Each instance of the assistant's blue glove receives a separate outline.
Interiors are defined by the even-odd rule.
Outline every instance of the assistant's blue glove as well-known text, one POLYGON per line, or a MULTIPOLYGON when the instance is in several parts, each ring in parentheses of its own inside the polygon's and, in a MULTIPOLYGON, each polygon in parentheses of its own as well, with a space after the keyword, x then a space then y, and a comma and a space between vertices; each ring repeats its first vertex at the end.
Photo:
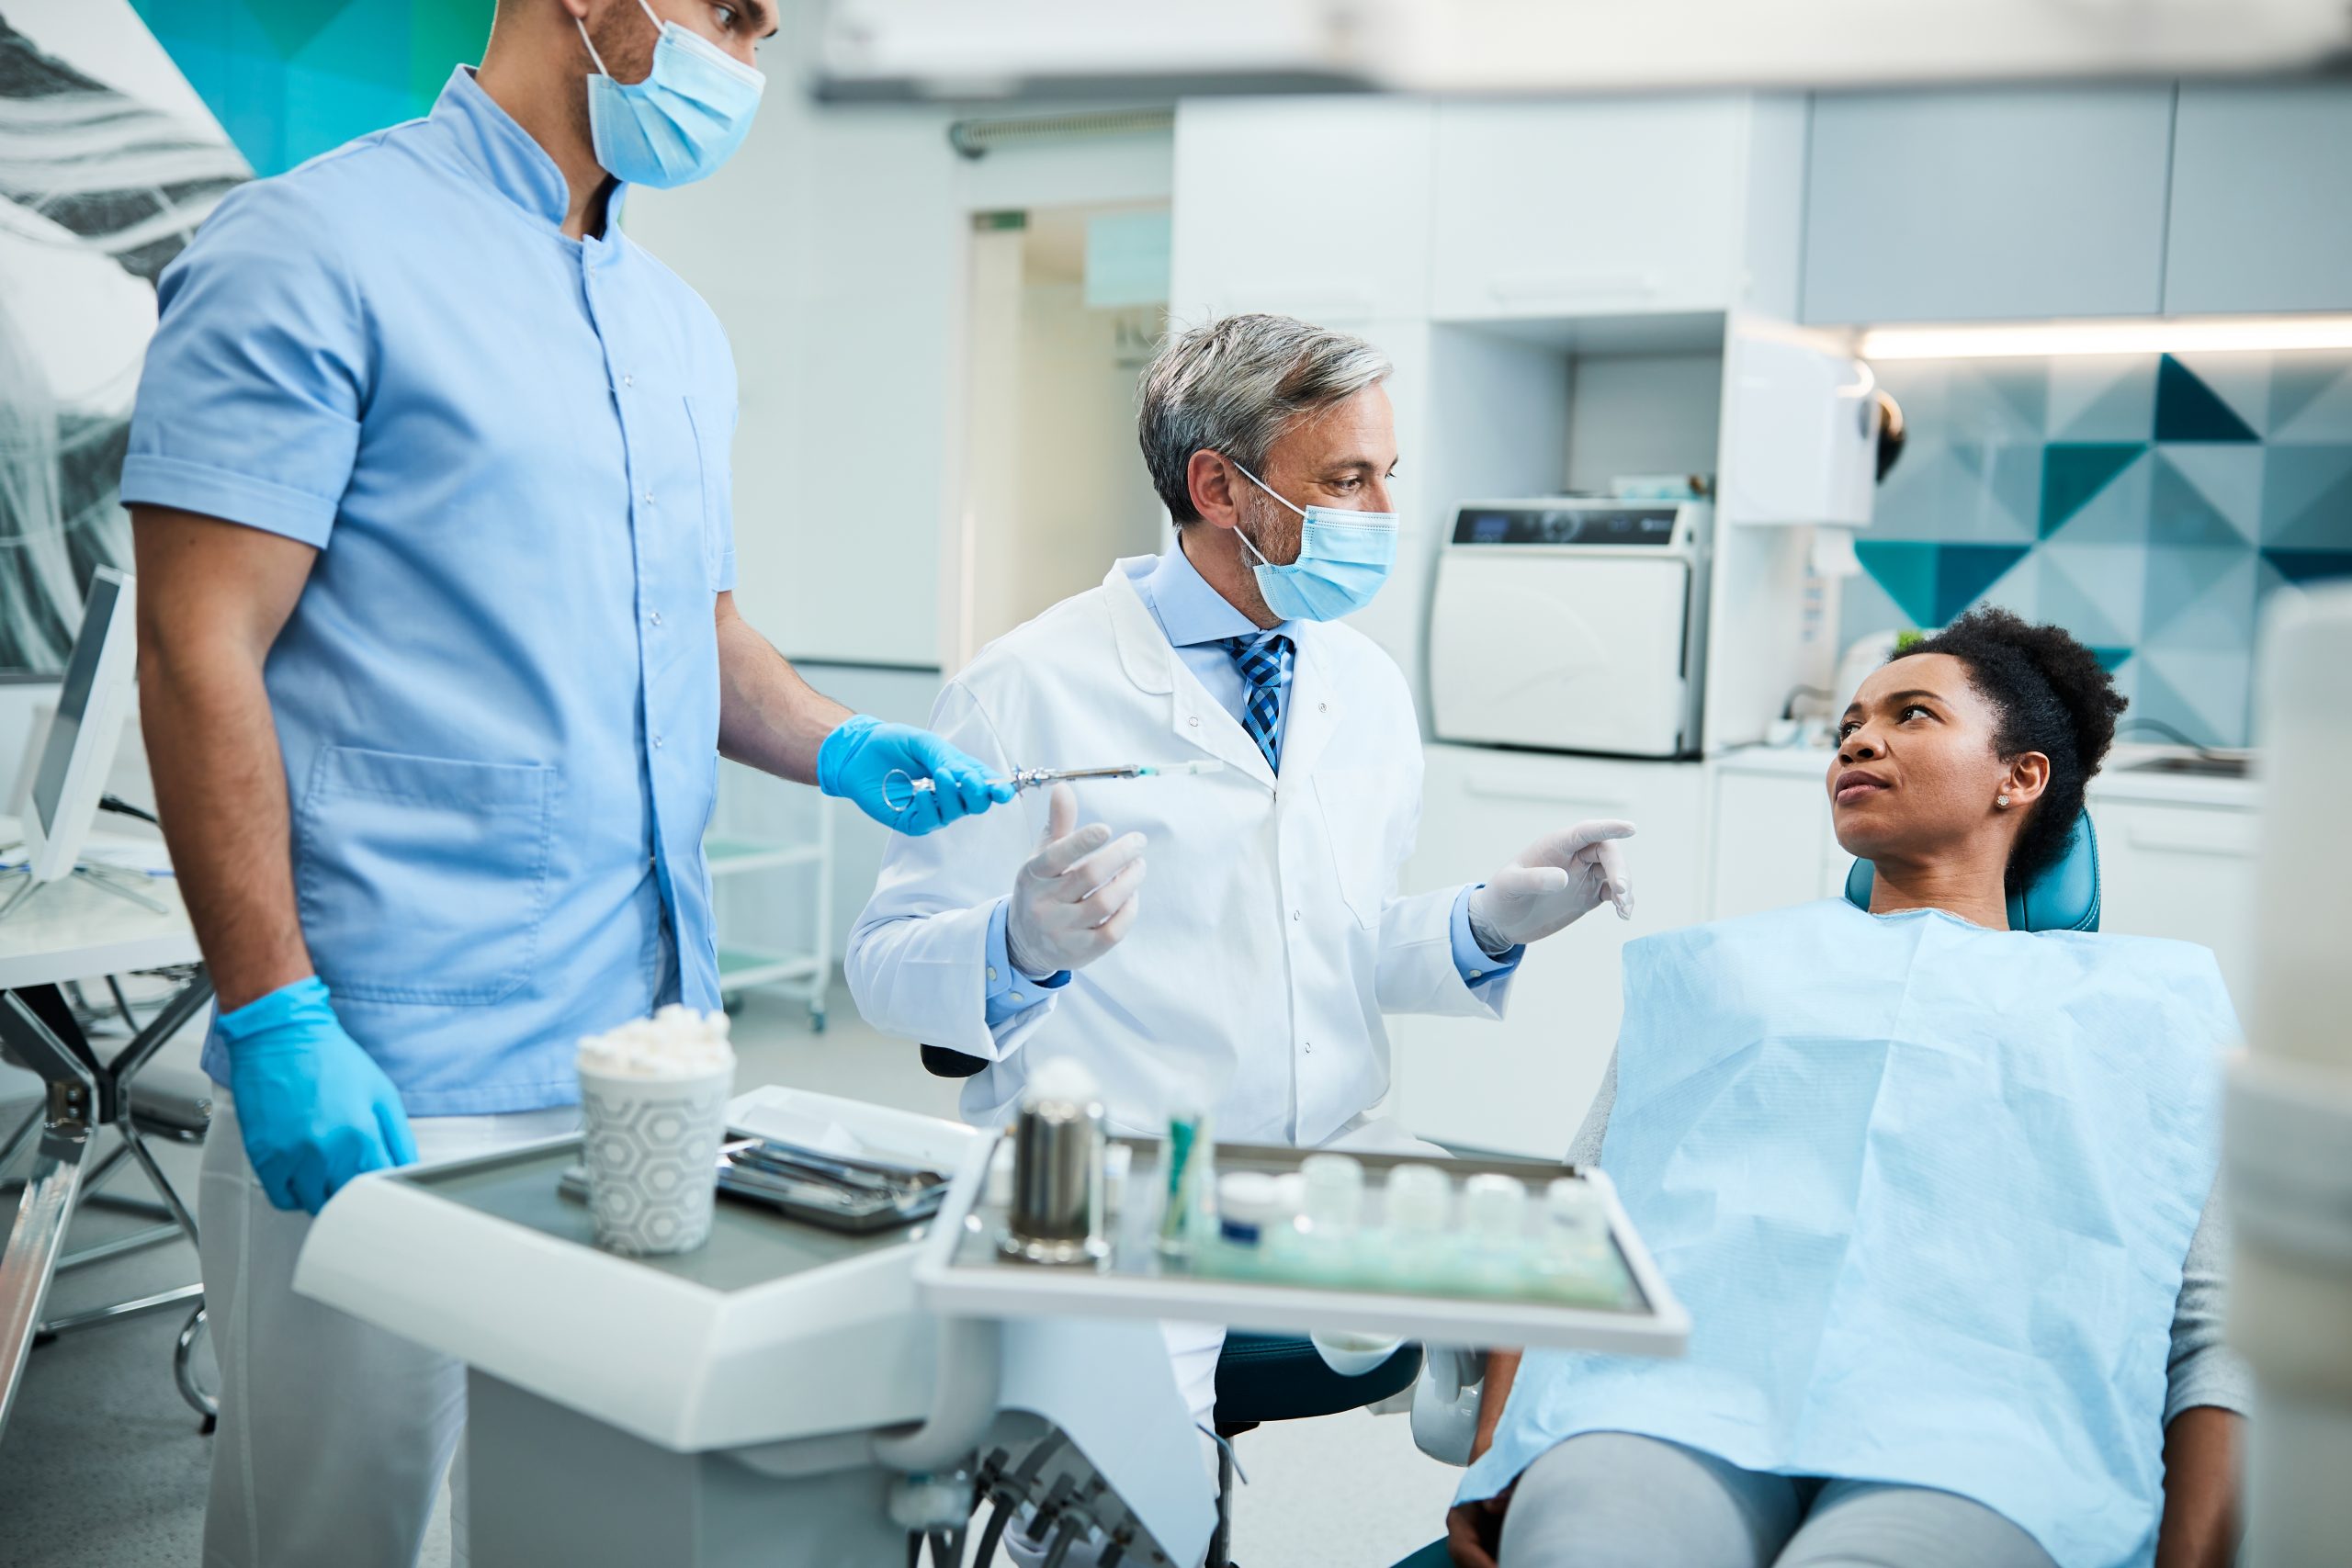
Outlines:
POLYGON ((849 798, 872 818, 910 836, 918 836, 1014 798, 1012 782, 993 777, 983 764, 925 730, 859 715, 843 721, 822 743, 817 761, 818 785, 825 795, 849 798), (915 790, 915 781, 932 780, 932 789, 915 790))
POLYGON ((403 1107, 390 1080, 339 1023, 323 983, 314 976, 280 988, 217 1019, 215 1027, 230 1058, 232 1093, 246 1154, 262 1188, 275 1207, 316 1213, 334 1192, 362 1172, 414 1163, 417 1154, 403 1107))

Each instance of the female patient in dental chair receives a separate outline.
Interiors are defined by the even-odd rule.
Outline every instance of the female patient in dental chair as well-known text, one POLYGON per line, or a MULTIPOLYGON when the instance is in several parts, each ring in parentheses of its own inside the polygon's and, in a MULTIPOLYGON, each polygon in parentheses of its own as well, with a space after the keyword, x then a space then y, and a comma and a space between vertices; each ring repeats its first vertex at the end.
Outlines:
POLYGON ((1680 1360, 1548 1352, 1490 1355, 1474 1462, 1449 1522, 1452 1553, 1470 1568, 2067 1568, 2226 1564, 2233 1551, 2233 1450, 2247 1388, 2220 1343, 2222 1243, 2213 1205, 2220 1060, 2236 1025, 2211 953, 2188 944, 2080 931, 2011 930, 2013 900, 2063 861, 2124 703, 2093 654, 2064 631, 1987 608, 1902 651, 1865 682, 1844 716, 1826 784, 1839 844, 1874 868, 1868 912, 1840 899, 1646 938, 1624 949, 1626 1010, 1615 1062, 1569 1157, 1605 1168, 1695 1326, 1680 1360))

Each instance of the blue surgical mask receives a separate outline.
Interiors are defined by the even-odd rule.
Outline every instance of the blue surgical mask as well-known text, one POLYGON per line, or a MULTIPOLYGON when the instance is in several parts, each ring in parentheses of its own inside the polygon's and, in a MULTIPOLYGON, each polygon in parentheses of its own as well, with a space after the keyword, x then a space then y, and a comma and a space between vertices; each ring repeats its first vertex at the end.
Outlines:
POLYGON ((1289 564, 1274 565, 1237 528, 1244 547, 1257 558, 1252 570, 1269 609, 1283 619, 1335 620, 1363 608, 1376 595, 1396 558, 1398 540, 1397 514, 1314 506, 1300 508, 1275 492, 1255 475, 1237 462, 1234 466, 1275 501, 1303 516, 1302 536, 1297 557, 1289 564))
MULTIPOLYGON (((709 40, 674 22, 664 22, 644 0, 638 1, 660 29, 650 73, 642 82, 622 85, 606 72, 591 41, 588 48, 597 69, 588 79, 588 102, 594 150, 601 166, 625 183, 667 188, 702 178, 721 165, 744 140, 763 89, 764 74, 731 57, 709 40)), ((586 42, 585 25, 575 19, 586 42)))

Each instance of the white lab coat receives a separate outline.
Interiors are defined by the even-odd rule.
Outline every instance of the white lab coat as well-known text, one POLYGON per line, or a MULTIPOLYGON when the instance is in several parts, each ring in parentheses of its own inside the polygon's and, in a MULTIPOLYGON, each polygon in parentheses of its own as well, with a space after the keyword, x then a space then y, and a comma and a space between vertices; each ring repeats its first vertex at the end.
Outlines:
POLYGON ((1220 759, 1227 766, 1204 776, 1078 784, 1080 818, 1148 836, 1138 917, 1124 941, 1054 993, 1019 985, 1033 1005, 992 1031, 985 1020, 988 924, 1044 828, 1048 804, 1040 791, 922 838, 893 837, 874 894, 851 937, 845 967, 860 1011, 878 1028, 990 1060, 965 1088, 964 1113, 982 1125, 1001 1120, 1020 1094, 1029 1062, 1066 1054, 1095 1072, 1116 1129, 1158 1134, 1171 1108, 1206 1107, 1220 1140, 1317 1145, 1352 1134, 1391 1082, 1385 1011, 1501 1016, 1509 976, 1466 981, 1454 961, 1449 923, 1459 886, 1399 897, 1398 874, 1414 844, 1424 767, 1409 690, 1385 653, 1345 625, 1300 625, 1278 781, 1252 739, 1182 662, 1130 581, 1149 559, 1120 561, 1098 588, 1071 597, 990 645, 943 691, 931 720, 939 734, 995 769, 1220 759))

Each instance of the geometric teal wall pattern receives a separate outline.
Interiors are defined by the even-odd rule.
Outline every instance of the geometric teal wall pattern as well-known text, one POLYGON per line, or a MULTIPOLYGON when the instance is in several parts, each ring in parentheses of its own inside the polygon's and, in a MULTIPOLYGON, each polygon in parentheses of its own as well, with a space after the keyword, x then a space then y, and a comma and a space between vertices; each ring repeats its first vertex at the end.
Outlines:
POLYGON ((2243 744, 2246 737, 2256 614, 2280 586, 2352 575, 2352 353, 2302 352, 1890 362, 1873 367, 1905 409, 1911 433, 1905 454, 1879 493, 1874 522, 1857 543, 1865 575, 1846 584, 1840 623, 1847 637, 1891 626, 1937 627, 1979 602, 2063 625, 2100 652, 2138 716, 2158 720, 2209 744, 2243 744))
POLYGON ((456 64, 479 62, 496 0, 131 0, 134 8, 259 175, 277 173, 352 139, 425 113, 456 64))

